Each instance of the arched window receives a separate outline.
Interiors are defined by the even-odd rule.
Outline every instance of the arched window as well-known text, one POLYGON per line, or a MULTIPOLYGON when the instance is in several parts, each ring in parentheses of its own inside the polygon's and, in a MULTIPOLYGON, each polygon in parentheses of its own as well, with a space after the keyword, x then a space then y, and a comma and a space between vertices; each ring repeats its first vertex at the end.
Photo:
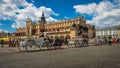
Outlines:
POLYGON ((53 38, 53 36, 50 37, 53 38))
POLYGON ((55 38, 58 38, 58 36, 55 36, 55 38))
POLYGON ((74 23, 73 22, 72 27, 76 27, 76 24, 74 23))
POLYGON ((63 34, 62 36, 61 34, 60 38, 64 38, 63 34))
POLYGON ((70 35, 66 35, 66 39, 71 39, 70 35))

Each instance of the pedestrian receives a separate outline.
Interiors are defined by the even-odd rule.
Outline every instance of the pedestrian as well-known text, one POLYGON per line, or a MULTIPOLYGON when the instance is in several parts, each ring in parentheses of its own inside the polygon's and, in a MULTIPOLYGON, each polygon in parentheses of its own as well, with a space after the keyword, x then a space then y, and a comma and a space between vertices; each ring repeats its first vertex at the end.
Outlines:
POLYGON ((119 44, 119 40, 120 42, 119 37, 116 42, 117 44, 118 46, 119 44))
POLYGON ((9 47, 11 47, 12 46, 12 42, 10 38, 9 43, 9 47))
POLYGON ((66 45, 68 45, 68 41, 67 38, 65 38, 64 43, 66 45))
POLYGON ((108 43, 109 41, 109 45, 111 45, 111 39, 109 39, 108 43))
POLYGON ((118 45, 120 45, 120 38, 118 38, 119 42, 118 40, 118 45))
POLYGON ((107 39, 105 37, 104 42, 105 40, 105 45, 107 43, 107 39))
POLYGON ((12 40, 12 48, 14 45, 14 40, 12 40))
POLYGON ((4 41, 4 40, 1 40, 1 46, 3 49, 4 41))
POLYGON ((17 40, 16 43, 17 47, 19 44, 19 40, 17 40))

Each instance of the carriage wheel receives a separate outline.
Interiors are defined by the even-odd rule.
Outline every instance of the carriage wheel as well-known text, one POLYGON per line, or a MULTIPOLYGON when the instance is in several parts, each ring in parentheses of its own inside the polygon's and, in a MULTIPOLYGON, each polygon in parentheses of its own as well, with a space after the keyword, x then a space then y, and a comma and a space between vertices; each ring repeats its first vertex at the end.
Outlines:
POLYGON ((35 51, 37 47, 36 43, 32 40, 29 40, 26 44, 26 50, 29 51, 35 51))
POLYGON ((75 46, 75 41, 69 41, 67 46, 70 48, 73 48, 71 47, 75 46))
POLYGON ((79 40, 75 40, 75 44, 74 44, 76 48, 79 44, 79 40))
POLYGON ((73 44, 69 43, 68 43, 67 47, 72 48, 73 44))
POLYGON ((26 51, 26 45, 18 45, 19 52, 20 51, 26 51))
POLYGON ((53 45, 51 42, 50 46, 51 45, 50 47, 51 49, 55 49, 54 43, 53 45))
POLYGON ((43 43, 42 47, 47 47, 48 50, 51 49, 50 43, 43 43))

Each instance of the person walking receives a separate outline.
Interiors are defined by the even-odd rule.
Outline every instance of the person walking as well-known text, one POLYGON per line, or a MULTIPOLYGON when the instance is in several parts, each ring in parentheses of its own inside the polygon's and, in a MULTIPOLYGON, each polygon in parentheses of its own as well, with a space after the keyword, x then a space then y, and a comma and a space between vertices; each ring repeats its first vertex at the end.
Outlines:
POLYGON ((4 40, 1 40, 1 46, 3 49, 4 41, 4 40))
POLYGON ((116 42, 117 44, 118 46, 119 44, 120 39, 118 38, 116 42))
POLYGON ((66 39, 65 37, 64 44, 68 46, 68 42, 67 37, 66 39))
POLYGON ((111 45, 111 39, 109 39, 108 43, 109 41, 109 45, 111 45))
POLYGON ((115 39, 113 37, 112 42, 112 44, 115 45, 115 39))
POLYGON ((11 47, 12 46, 12 42, 10 38, 9 43, 9 47, 11 47))

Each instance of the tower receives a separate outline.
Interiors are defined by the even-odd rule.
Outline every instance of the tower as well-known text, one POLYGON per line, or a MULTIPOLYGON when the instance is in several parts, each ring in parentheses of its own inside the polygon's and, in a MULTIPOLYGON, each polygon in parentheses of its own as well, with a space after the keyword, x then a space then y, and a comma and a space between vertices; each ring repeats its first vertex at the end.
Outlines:
POLYGON ((28 19, 26 21, 26 36, 31 36, 32 34, 32 21, 28 16, 28 19))
POLYGON ((42 14, 41 21, 44 25, 46 22, 45 17, 43 12, 42 14))
MULTIPOLYGON (((45 17, 43 12, 42 11, 41 23, 41 29, 39 31, 43 34, 45 33, 43 33, 45 30, 45 26, 46 22, 45 17)), ((39 25, 39 27, 40 27, 40 26, 39 25)))

